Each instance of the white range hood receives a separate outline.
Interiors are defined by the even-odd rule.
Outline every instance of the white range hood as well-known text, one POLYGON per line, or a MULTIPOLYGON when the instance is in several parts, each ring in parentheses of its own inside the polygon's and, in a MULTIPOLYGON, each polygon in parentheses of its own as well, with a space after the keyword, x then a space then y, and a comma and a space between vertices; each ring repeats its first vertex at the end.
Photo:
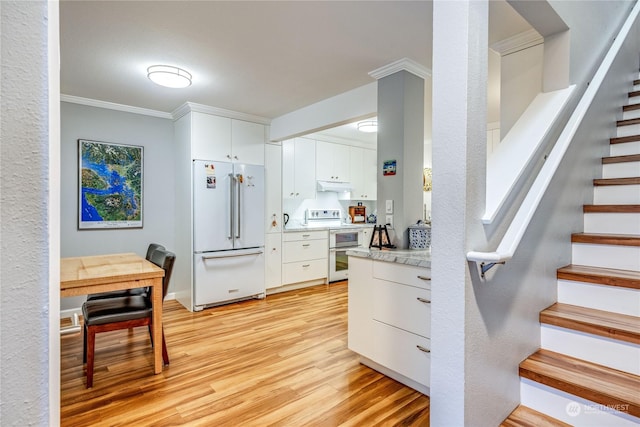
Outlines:
POLYGON ((350 182, 341 182, 321 181, 317 181, 317 190, 325 192, 347 192, 352 191, 353 188, 350 182))

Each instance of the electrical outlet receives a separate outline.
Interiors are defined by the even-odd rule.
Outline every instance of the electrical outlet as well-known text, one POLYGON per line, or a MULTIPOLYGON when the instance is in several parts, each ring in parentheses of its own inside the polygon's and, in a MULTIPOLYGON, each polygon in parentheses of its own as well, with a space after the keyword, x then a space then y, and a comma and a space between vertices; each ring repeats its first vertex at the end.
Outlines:
POLYGON ((390 227, 389 228, 393 229, 393 215, 386 215, 385 224, 386 224, 390 227))
POLYGON ((390 214, 394 213, 393 212, 393 200, 386 200, 385 205, 385 213, 390 214))

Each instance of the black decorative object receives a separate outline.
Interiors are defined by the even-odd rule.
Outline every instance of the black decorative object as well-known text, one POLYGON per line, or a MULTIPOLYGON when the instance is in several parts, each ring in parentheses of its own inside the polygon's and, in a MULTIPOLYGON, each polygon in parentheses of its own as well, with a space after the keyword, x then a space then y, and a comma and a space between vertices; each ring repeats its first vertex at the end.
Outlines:
POLYGON ((373 230, 371 240, 368 248, 372 248, 372 247, 380 249, 387 248, 395 248, 395 246, 391 244, 386 225, 376 225, 373 230))

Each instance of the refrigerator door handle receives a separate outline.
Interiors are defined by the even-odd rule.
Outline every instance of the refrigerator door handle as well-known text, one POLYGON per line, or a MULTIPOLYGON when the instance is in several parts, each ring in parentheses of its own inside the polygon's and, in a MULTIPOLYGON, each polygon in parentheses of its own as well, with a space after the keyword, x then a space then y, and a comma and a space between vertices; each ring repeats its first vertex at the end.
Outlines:
POLYGON ((238 239, 241 237, 241 192, 242 180, 240 179, 241 175, 240 174, 236 174, 235 184, 236 186, 236 233, 235 238, 238 239))
POLYGON ((213 255, 203 255, 202 258, 203 260, 214 259, 224 258, 239 257, 257 255, 264 253, 263 249, 256 249, 255 251, 238 253, 239 254, 228 251, 224 251, 221 253, 213 255))
POLYGON ((227 237, 230 241, 233 239, 234 209, 234 177, 231 172, 228 176, 230 177, 229 202, 229 232, 227 237))

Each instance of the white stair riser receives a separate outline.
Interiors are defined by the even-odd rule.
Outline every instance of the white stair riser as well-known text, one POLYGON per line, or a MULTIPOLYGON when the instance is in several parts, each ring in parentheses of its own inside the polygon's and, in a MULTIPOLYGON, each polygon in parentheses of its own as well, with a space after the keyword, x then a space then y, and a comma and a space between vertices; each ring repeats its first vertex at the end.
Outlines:
POLYGON ((635 184, 633 185, 616 185, 594 186, 594 204, 640 204, 640 185, 635 184))
MULTIPOLYGON (((636 110, 632 110, 623 112, 622 120, 627 120, 631 119, 640 118, 640 109, 636 110)), ((636 104, 638 103, 637 101, 632 104, 636 104)))
POLYGON ((640 133, 640 124, 633 124, 635 125, 618 126, 617 129, 617 137, 622 137, 635 135, 639 135, 640 133))
POLYGON ((594 309, 635 316, 640 316, 640 290, 628 288, 564 280, 558 280, 558 302, 573 305, 594 309))
POLYGON ((640 213, 586 213, 584 216, 584 233, 615 234, 640 234, 640 213))
POLYGON ((640 346, 622 341, 610 339, 550 325, 542 324, 541 329, 541 347, 545 349, 629 373, 640 376, 640 346))
POLYGON ((640 177, 640 161, 636 162, 624 162, 620 163, 604 164, 602 170, 602 178, 612 178, 635 177, 640 177))
POLYGON ((572 264, 599 267, 627 270, 640 270, 640 247, 633 246, 608 245, 577 243, 572 243, 572 264))
POLYGON ((633 142, 610 144, 610 156, 620 156, 625 155, 640 154, 640 141, 633 141, 633 142))
POLYGON ((615 411, 581 398, 526 379, 521 379, 520 386, 521 404, 569 424, 577 426, 594 427, 612 426, 621 427, 637 427, 640 423, 640 419, 627 414, 615 411), (578 411, 574 411, 577 403, 579 406, 578 411))

